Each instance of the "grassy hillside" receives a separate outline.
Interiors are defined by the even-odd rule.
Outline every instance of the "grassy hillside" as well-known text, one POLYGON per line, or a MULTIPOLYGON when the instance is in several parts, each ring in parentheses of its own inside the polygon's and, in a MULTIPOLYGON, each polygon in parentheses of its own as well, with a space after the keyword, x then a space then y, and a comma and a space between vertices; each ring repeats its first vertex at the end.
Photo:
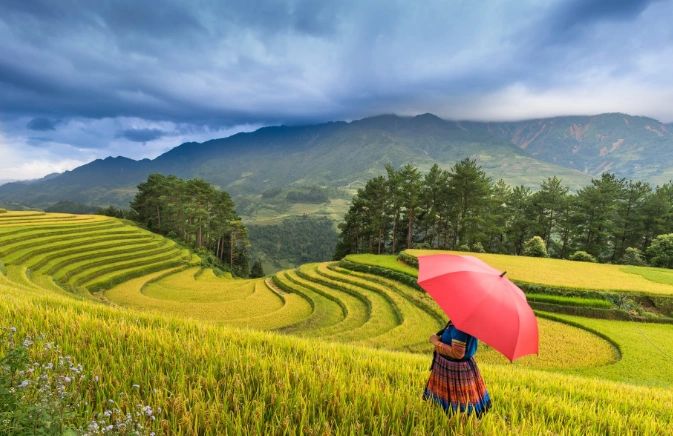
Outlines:
POLYGON ((308 264, 261 279, 247 280, 216 276, 212 270, 198 268, 196 257, 161 238, 112 218, 9 211, 0 216, 0 318, 4 327, 15 326, 19 334, 44 335, 99 379, 94 389, 88 389, 73 421, 84 428, 94 414, 107 410, 111 398, 125 411, 139 404, 151 405, 159 418, 148 425, 159 434, 312 433, 365 434, 438 433, 453 431, 466 434, 581 433, 586 434, 663 433, 673 425, 673 360, 666 356, 673 342, 673 326, 540 314, 541 355, 528 357, 513 365, 481 343, 478 359, 496 408, 481 421, 452 419, 420 400, 430 358, 427 337, 446 321, 429 296, 398 281, 341 267, 335 262, 308 264), (173 255, 174 263, 156 259, 155 244, 173 255), (102 248, 116 240, 117 247, 102 248))
MULTIPOLYGON (((600 264, 557 259, 482 253, 469 253, 453 251, 411 249, 404 251, 413 256, 417 256, 438 253, 468 254, 479 258, 496 268, 506 271, 510 279, 522 282, 572 288, 641 292, 665 295, 673 295, 673 271, 661 268, 641 267, 607 264, 600 264)), ((391 268, 412 275, 418 274, 416 269, 398 260, 396 256, 382 256, 366 255, 352 255, 348 257, 359 262, 391 268)))

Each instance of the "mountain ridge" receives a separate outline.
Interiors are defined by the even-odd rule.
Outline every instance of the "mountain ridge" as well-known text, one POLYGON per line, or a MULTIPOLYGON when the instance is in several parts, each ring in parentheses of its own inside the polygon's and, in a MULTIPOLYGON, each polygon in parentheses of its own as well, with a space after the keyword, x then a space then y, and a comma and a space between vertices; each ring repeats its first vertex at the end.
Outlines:
MULTIPOLYGON (((61 200, 77 201, 85 204, 126 206, 133 195, 136 185, 152 172, 170 173, 182 177, 201 177, 241 198, 244 209, 260 199, 260 194, 272 188, 291 189, 319 186, 329 191, 331 199, 346 199, 370 177, 383 173, 385 164, 398 166, 409 162, 425 170, 434 163, 447 168, 454 162, 466 157, 475 157, 491 176, 535 187, 544 176, 559 175, 573 188, 579 187, 604 171, 614 171, 621 177, 638 178, 657 183, 673 175, 673 127, 652 118, 616 113, 564 116, 517 121, 492 122, 444 119, 429 113, 412 116, 385 114, 354 120, 292 126, 282 125, 262 127, 252 132, 243 132, 202 142, 185 142, 152 159, 136 160, 120 156, 97 159, 72 170, 31 181, 13 182, 0 186, 0 204, 21 202, 29 206, 44 207, 61 200)), ((243 215, 254 216, 254 210, 245 210, 243 215)), ((275 207, 270 199, 265 206, 275 207)))

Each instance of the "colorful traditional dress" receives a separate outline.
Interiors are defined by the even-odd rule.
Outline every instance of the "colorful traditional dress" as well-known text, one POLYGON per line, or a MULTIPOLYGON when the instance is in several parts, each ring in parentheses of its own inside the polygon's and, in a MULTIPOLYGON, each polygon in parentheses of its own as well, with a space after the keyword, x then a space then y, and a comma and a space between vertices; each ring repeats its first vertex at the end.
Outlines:
POLYGON ((491 407, 491 400, 482 377, 473 357, 476 352, 478 342, 476 338, 457 329, 450 321, 446 328, 437 333, 442 342, 435 347, 430 377, 426 386, 423 397, 427 400, 431 400, 438 404, 448 413, 459 412, 474 413, 479 417, 491 407))

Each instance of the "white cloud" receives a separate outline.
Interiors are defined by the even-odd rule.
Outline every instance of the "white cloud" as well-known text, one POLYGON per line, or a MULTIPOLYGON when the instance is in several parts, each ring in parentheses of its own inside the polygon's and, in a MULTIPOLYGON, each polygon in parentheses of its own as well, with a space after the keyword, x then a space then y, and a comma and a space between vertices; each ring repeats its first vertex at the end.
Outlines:
POLYGON ((65 158, 54 153, 48 149, 32 147, 28 145, 20 139, 8 139, 0 131, 0 181, 31 179, 38 178, 50 173, 59 172, 75 168, 87 161, 70 158, 65 158))
POLYGON ((30 118, 22 118, 4 122, 3 130, 12 134, 0 132, 0 181, 32 179, 41 177, 50 173, 69 170, 95 159, 119 155, 135 159, 153 158, 185 142, 202 142, 207 140, 226 137, 242 131, 253 131, 260 126, 250 124, 227 127, 212 127, 165 121, 154 121, 131 117, 104 118, 100 119, 77 118, 58 123, 54 131, 40 132, 30 131, 26 126, 30 118), (131 141, 123 136, 121 132, 135 129, 155 129, 162 132, 162 136, 146 142, 131 141))

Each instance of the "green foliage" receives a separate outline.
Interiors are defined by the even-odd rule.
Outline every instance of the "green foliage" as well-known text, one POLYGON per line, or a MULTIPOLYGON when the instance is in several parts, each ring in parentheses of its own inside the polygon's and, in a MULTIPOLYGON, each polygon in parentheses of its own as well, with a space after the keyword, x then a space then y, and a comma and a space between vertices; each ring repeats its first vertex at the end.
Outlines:
POLYGON ((647 249, 647 254, 650 259, 650 263, 655 266, 669 268, 673 268, 673 233, 671 233, 658 235, 647 249))
POLYGON ((131 204, 131 208, 137 220, 152 231, 165 235, 169 235, 197 249, 208 249, 219 259, 241 274, 246 276, 248 269, 249 243, 247 231, 236 211, 235 206, 228 193, 219 190, 201 179, 184 180, 173 176, 165 176, 158 174, 151 174, 146 181, 138 185, 138 192, 131 204))
POLYGON ((260 278, 265 276, 262 264, 260 260, 256 258, 252 265, 250 272, 250 277, 253 278, 260 278))
POLYGON ((637 248, 633 247, 627 247, 624 254, 622 258, 621 263, 628 265, 641 266, 646 265, 646 261, 641 250, 637 248))
POLYGON ((73 213, 74 214, 93 214, 97 212, 97 208, 92 206, 66 200, 57 202, 46 208, 45 207, 45 212, 73 213))
POLYGON ((139 220, 136 214, 133 210, 120 208, 111 205, 104 208, 97 209, 96 213, 103 215, 122 219, 133 220, 139 220))
POLYGON ((291 265, 300 265, 304 263, 330 260, 334 252, 337 238, 337 234, 332 221, 326 218, 304 216, 287 218, 277 224, 249 225, 248 229, 253 255, 267 262, 276 270, 291 265))
POLYGON ((597 259, 592 255, 582 250, 578 250, 571 254, 568 258, 569 260, 585 262, 589 262, 596 263, 597 259))
POLYGON ((273 198, 277 196, 282 192, 282 188, 273 188, 263 191, 261 195, 263 199, 268 199, 273 198))
POLYGON ((524 243, 523 252, 524 256, 537 257, 548 257, 547 249, 545 241, 539 236, 535 236, 524 243))
POLYGON ((286 201, 293 203, 324 203, 329 201, 327 194, 323 189, 314 186, 307 189, 301 190, 293 190, 289 191, 286 195, 286 201))
MULTIPOLYGON (((545 257, 568 258, 571 253, 582 251, 605 263, 614 263, 623 258, 628 247, 643 250, 659 231, 673 227, 673 182, 654 188, 645 183, 617 178, 614 174, 604 173, 574 194, 556 176, 543 180, 538 191, 533 193, 527 186, 510 186, 502 180, 493 181, 474 160, 464 159, 447 171, 434 164, 424 175, 408 164, 399 169, 386 166, 387 176, 372 177, 354 196, 349 209, 339 227, 340 232, 335 259, 353 253, 393 254, 408 248, 424 248, 512 254, 545 257)), ((637 262, 630 253, 626 261, 637 262)))
POLYGON ((486 251, 482 243, 481 242, 477 242, 473 244, 472 245, 472 251, 478 253, 485 253, 486 251))
POLYGON ((407 253, 405 252, 407 251, 403 251, 398 254, 397 259, 398 260, 414 268, 418 268, 418 258, 407 253))

